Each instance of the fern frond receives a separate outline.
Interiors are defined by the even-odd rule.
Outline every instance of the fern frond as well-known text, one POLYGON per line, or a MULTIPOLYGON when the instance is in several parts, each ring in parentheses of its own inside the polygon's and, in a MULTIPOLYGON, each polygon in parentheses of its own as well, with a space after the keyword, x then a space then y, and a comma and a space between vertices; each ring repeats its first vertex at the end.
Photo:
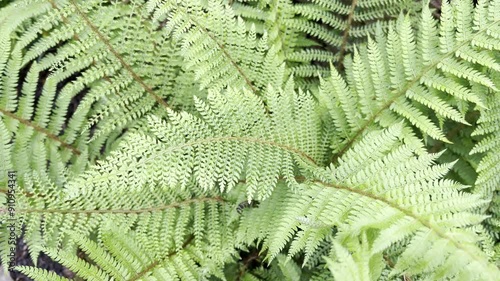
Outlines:
POLYGON ((253 198, 262 199, 270 195, 280 175, 292 184, 296 183, 294 168, 302 162, 319 164, 324 161, 325 149, 320 118, 314 112, 316 104, 310 95, 293 89, 293 83, 289 82, 284 90, 268 89, 265 96, 270 114, 266 113, 262 99, 255 96, 250 91, 239 91, 230 89, 227 93, 208 93, 208 104, 200 100, 195 101, 200 117, 183 112, 179 113, 169 112, 169 123, 152 116, 149 123, 150 135, 138 134, 131 135, 123 146, 104 162, 73 183, 68 185, 69 193, 83 185, 95 190, 106 190, 110 186, 132 186, 138 188, 146 184, 160 185, 166 187, 179 186, 184 189, 191 178, 204 190, 211 190, 217 187, 222 191, 228 191, 238 183, 241 176, 245 175, 249 200, 253 198), (137 175, 150 175, 145 177, 137 175))
POLYGON ((153 24, 159 25, 168 18, 165 27, 166 33, 181 41, 182 45, 180 52, 186 63, 184 68, 195 71, 195 78, 200 81, 200 87, 218 91, 227 87, 239 88, 244 87, 256 93, 270 84, 279 88, 283 82, 283 68, 275 50, 270 50, 267 45, 267 34, 263 35, 260 39, 256 38, 255 27, 248 30, 243 19, 236 17, 230 6, 223 6, 222 1, 210 1, 206 3, 202 1, 192 1, 188 2, 173 0, 164 2, 152 1, 147 2, 148 10, 152 15, 153 24))
MULTIPOLYGON (((498 125, 498 120, 500 120, 500 103, 498 102, 500 91, 490 93, 486 100, 487 108, 480 110, 481 114, 478 122, 479 124, 474 131, 473 135, 483 137, 473 148, 470 152, 471 156, 482 157, 476 169, 478 176, 472 192, 478 194, 490 202, 488 206, 483 209, 490 217, 486 220, 484 224, 489 233, 490 237, 495 240, 498 246, 500 223, 500 207, 499 184, 500 178, 498 175, 500 158, 498 152, 500 148, 500 129, 498 125)), ((496 83, 500 83, 500 73, 495 71, 490 75, 496 83)), ((487 92, 486 87, 476 86, 477 91, 487 92)), ((496 257, 497 262, 499 257, 496 257)))
MULTIPOLYGON (((115 230, 107 230, 102 237, 103 249, 96 243, 79 235, 71 234, 73 241, 86 253, 93 264, 78 258, 70 251, 62 251, 52 248, 44 250, 51 257, 71 269, 78 276, 87 280, 196 280, 214 275, 220 278, 222 272, 209 272, 216 267, 218 261, 212 260, 200 259, 203 252, 198 251, 190 245, 192 238, 188 238, 177 251, 163 252, 161 257, 151 255, 130 232, 119 232, 115 230)), ((53 273, 43 270, 22 266, 17 269, 35 280, 69 280, 59 277, 54 277, 53 273)))
MULTIPOLYGON (((47 173, 59 187, 67 180, 68 172, 77 174, 84 170, 91 159, 95 158, 97 154, 88 154, 95 144, 87 144, 88 134, 79 134, 88 113, 89 109, 82 109, 81 114, 68 114, 68 110, 71 106, 73 96, 59 97, 58 83, 64 83, 66 77, 49 74, 41 69, 37 62, 33 62, 29 65, 22 66, 23 52, 18 42, 10 40, 14 35, 10 33, 2 33, 0 40, 0 83, 0 118, 2 138, 1 152, 3 164, 1 169, 5 171, 0 178, 0 185, 7 186, 6 171, 16 171, 20 185, 24 191, 29 192, 23 183, 33 173, 47 173)), ((8 26, 7 21, 1 21, 2 31, 4 26, 8 29, 13 27, 8 26)), ((8 19, 7 15, 1 14, 2 19, 8 19)), ((3 187, 1 193, 6 193, 3 187)))
POLYGON ((500 104, 498 101, 500 94, 498 91, 490 95, 487 100, 488 109, 484 109, 478 121, 479 125, 474 132, 473 135, 487 135, 471 150, 470 154, 483 153, 487 153, 482 159, 477 169, 479 176, 475 184, 478 193, 482 193, 486 196, 491 196, 492 192, 498 189, 498 163, 500 160, 497 152, 500 145, 500 138, 498 124, 500 108, 500 104))
POLYGON ((102 232, 106 229, 108 220, 129 230, 133 230, 136 234, 135 238, 152 257, 160 255, 166 250, 176 250, 180 249, 186 237, 192 235, 196 246, 204 243, 205 247, 211 247, 210 256, 215 260, 221 257, 230 243, 231 232, 223 229, 228 227, 227 209, 233 209, 232 204, 226 204, 225 200, 215 194, 191 194, 189 190, 165 192, 160 192, 155 186, 145 186, 139 190, 135 187, 118 188, 111 194, 104 190, 95 190, 91 192, 85 187, 81 189, 78 197, 68 200, 65 192, 55 186, 45 177, 38 177, 33 184, 35 195, 31 198, 24 198, 16 203, 17 213, 21 216, 19 223, 25 223, 25 237, 29 242, 30 250, 37 255, 44 247, 60 247, 69 248, 72 244, 67 235, 68 231, 85 236, 95 233, 100 237, 102 232), (43 193, 43 197, 38 195, 43 193))
MULTIPOLYGON (((488 4, 483 3, 483 9, 472 10, 472 4, 468 0, 450 4, 443 3, 443 13, 441 22, 438 26, 429 9, 424 7, 418 31, 414 31, 409 16, 401 16, 395 25, 390 25, 387 37, 379 32, 377 37, 355 51, 353 57, 346 60, 346 74, 345 81, 333 68, 331 78, 322 82, 319 95, 329 111, 337 137, 331 141, 334 152, 334 160, 342 155, 367 132, 378 126, 386 127, 403 119, 417 128, 425 135, 448 144, 449 141, 434 120, 447 119, 466 124, 462 104, 469 102, 485 107, 484 96, 471 90, 474 84, 480 84, 494 91, 498 87, 487 72, 498 68, 498 62, 495 58, 495 50, 480 47, 475 42, 480 36, 494 38, 488 34, 500 23, 495 17, 488 17, 484 5, 494 5, 495 0, 488 4), (460 13, 470 13, 471 16, 458 17, 460 13), (474 52, 474 59, 470 56, 462 55, 469 52, 474 52), (340 103, 341 109, 336 109, 340 103)), ((413 132, 406 132, 408 141, 418 144, 413 132)))
MULTIPOLYGON (((155 29, 144 6, 137 3, 130 5, 124 3, 109 5, 102 5, 104 1, 35 1, 36 5, 31 5, 32 0, 21 0, 2 11, 2 30, 17 32, 16 46, 23 54, 21 66, 26 67, 35 59, 41 72, 47 71, 60 78, 58 82, 63 85, 60 96, 69 99, 78 95, 82 102, 77 113, 86 115, 90 109, 92 116, 91 120, 85 120, 86 129, 91 131, 92 141, 116 131, 133 125, 134 121, 148 113, 170 107, 166 100, 174 96, 180 97, 188 95, 191 100, 194 93, 204 96, 195 85, 193 74, 182 69, 182 58, 179 54, 181 45, 164 36, 164 32, 155 29), (19 13, 23 13, 23 18, 18 18, 19 13), (37 36, 43 33, 47 36, 37 36)), ((180 105, 173 101, 173 105, 180 105)))
POLYGON ((297 77, 297 83, 302 84, 301 78, 317 77, 318 73, 325 74, 327 70, 326 62, 333 61, 341 65, 345 54, 352 51, 354 45, 366 41, 367 36, 375 34, 378 25, 369 22, 377 21, 386 29, 391 21, 395 19, 400 12, 405 11, 413 14, 421 8, 410 1, 403 0, 387 1, 352 1, 350 5, 342 1, 324 1, 315 0, 296 2, 288 1, 234 1, 232 6, 236 14, 261 27, 260 29, 268 31, 270 44, 279 46, 289 67, 289 73, 297 77), (321 51, 318 47, 325 47, 321 51))
MULTIPOLYGON (((487 203, 478 196, 460 192, 465 187, 453 181, 441 179, 452 165, 438 165, 432 164, 440 155, 426 154, 416 157, 411 146, 400 143, 402 125, 395 125, 382 132, 373 132, 368 134, 339 160, 339 165, 327 169, 323 179, 314 180, 309 188, 301 189, 297 195, 278 188, 269 199, 261 203, 259 207, 244 214, 238 240, 243 242, 262 241, 264 248, 268 250, 267 256, 271 259, 287 248, 291 257, 305 250, 305 262, 318 248, 320 243, 332 235, 335 241, 363 259, 368 258, 363 252, 378 256, 379 264, 384 252, 399 241, 408 241, 408 247, 398 256, 392 274, 424 275, 434 280, 454 275, 461 276, 474 276, 478 280, 487 280, 498 274, 498 270, 488 264, 488 257, 474 244, 479 241, 475 234, 463 227, 479 224, 485 217, 473 211, 487 203), (366 235, 364 244, 368 249, 351 244, 358 239, 366 235), (435 251, 433 262, 428 262, 428 251, 435 251), (453 269, 448 268, 453 264, 453 269)), ((357 274, 365 274, 369 269, 379 268, 374 274, 379 275, 382 269, 365 261, 362 269, 356 270, 357 274)), ((378 279, 372 276, 368 280, 378 279)))
POLYGON ((345 248, 337 242, 333 243, 334 251, 332 251, 333 258, 327 256, 325 259, 332 275, 334 276, 335 280, 351 280, 355 281, 368 280, 378 280, 382 270, 384 268, 383 261, 380 253, 375 255, 372 254, 369 248, 367 235, 365 233, 362 237, 362 241, 359 241, 359 250, 352 254, 345 248))

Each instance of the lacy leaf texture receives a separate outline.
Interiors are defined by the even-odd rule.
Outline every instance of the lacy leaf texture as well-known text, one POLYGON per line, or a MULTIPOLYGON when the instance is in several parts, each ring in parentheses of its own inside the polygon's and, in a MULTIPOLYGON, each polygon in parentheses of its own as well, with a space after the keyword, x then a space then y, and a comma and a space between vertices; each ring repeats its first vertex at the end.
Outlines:
POLYGON ((42 252, 75 273, 77 280, 360 280, 500 280, 500 0, 415 1, 411 0, 126 0, 0 0, 0 221, 0 258, 5 268, 39 281, 69 280, 37 266, 10 265, 13 244, 23 238, 34 262, 42 252))

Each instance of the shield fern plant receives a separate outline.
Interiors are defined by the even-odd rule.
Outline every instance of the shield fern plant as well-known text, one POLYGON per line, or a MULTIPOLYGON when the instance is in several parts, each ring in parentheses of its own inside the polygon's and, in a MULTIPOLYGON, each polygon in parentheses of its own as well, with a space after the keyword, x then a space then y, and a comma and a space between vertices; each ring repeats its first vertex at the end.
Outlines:
POLYGON ((0 210, 0 257, 5 267, 39 281, 68 280, 42 268, 10 265, 14 240, 22 236, 34 261, 42 252, 73 271, 79 280, 500 280, 500 125, 500 0, 443 0, 439 15, 427 1, 387 0, 382 1, 360 0, 255 0, 249 1, 207 0, 5 0, 0 2, 0 199, 5 203, 0 210))

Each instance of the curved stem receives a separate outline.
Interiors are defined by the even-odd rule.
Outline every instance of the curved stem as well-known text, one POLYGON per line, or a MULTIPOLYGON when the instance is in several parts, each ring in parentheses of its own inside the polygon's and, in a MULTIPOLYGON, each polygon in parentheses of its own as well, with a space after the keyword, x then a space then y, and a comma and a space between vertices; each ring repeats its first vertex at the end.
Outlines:
MULTIPOLYGON (((95 214, 136 214, 162 211, 166 209, 174 208, 178 208, 182 206, 200 202, 212 201, 221 202, 226 202, 223 198, 219 197, 207 197, 203 198, 195 198, 173 203, 171 204, 145 208, 137 209, 103 209, 83 210, 65 209, 67 210, 53 209, 21 209, 17 212, 24 213, 46 213, 69 214, 84 214, 88 215, 95 214)), ((8 211, 5 209, 0 209, 0 214, 8 211)))
POLYGON ((61 146, 65 148, 70 150, 74 154, 78 155, 82 154, 80 153, 82 152, 75 147, 70 144, 65 142, 60 138, 46 129, 39 126, 28 120, 23 119, 15 114, 9 111, 0 108, 0 113, 11 118, 16 120, 25 125, 32 128, 36 131, 45 135, 50 139, 55 141, 61 144, 61 146))
POLYGON ((151 87, 147 85, 144 81, 132 68, 124 59, 118 51, 112 46, 110 42, 89 19, 86 14, 82 11, 78 5, 75 0, 68 1, 75 7, 76 12, 84 21, 90 28, 106 46, 111 53, 117 58, 120 63, 132 77, 135 80, 141 85, 141 87, 161 105, 166 109, 170 109, 170 106, 159 96, 153 91, 151 87))
POLYGON ((339 57, 337 65, 337 69, 340 70, 343 66, 343 61, 346 51, 348 41, 349 37, 350 31, 354 17, 355 9, 357 5, 357 0, 352 0, 350 11, 347 20, 347 26, 345 30, 344 31, 342 41, 339 52, 339 57))
POLYGON ((451 50, 443 55, 421 70, 421 72, 417 75, 402 88, 398 91, 369 118, 354 134, 352 138, 341 148, 339 152, 332 157, 331 162, 335 163, 355 142, 370 125, 386 110, 399 98, 404 95, 410 89, 416 84, 420 83, 421 78, 428 72, 436 68, 438 64, 447 58, 454 55, 459 49, 468 44, 477 36, 482 33, 486 31, 492 27, 500 23, 500 20, 498 20, 486 26, 481 30, 480 30, 473 36, 467 40, 465 40, 456 46, 451 50))

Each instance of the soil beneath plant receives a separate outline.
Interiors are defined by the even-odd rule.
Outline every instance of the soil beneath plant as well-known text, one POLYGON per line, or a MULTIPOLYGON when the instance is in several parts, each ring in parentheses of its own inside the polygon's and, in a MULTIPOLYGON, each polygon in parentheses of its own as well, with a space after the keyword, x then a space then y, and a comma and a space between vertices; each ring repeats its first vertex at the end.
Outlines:
MULTIPOLYGON (((41 252, 37 260, 37 267, 48 270, 57 274, 63 277, 72 278, 76 275, 73 272, 54 261, 48 256, 41 252)), ((23 239, 23 237, 20 237, 17 244, 16 251, 15 261, 17 266, 24 265, 29 266, 33 266, 35 265, 28 250, 28 246, 23 239)), ((17 271, 9 271, 11 278, 15 281, 32 281, 34 280, 17 271)), ((8 265, 5 265, 3 269, 7 270, 8 265)))

